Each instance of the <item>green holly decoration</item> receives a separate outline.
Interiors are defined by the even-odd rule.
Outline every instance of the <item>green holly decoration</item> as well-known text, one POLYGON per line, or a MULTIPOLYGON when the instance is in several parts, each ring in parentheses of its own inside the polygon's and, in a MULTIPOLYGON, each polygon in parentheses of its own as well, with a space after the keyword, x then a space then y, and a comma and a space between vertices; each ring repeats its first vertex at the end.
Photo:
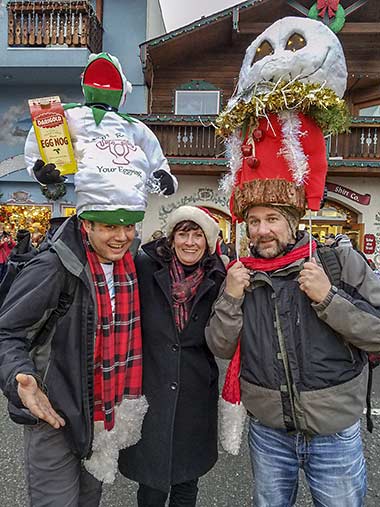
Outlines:
MULTIPOLYGON (((333 19, 332 23, 328 25, 331 30, 335 33, 338 33, 343 27, 345 23, 345 12, 344 8, 339 4, 334 18, 333 19)), ((321 19, 318 12, 317 3, 313 4, 308 13, 308 17, 314 20, 317 20, 321 19)))
POLYGON ((65 195, 66 193, 66 187, 64 183, 59 183, 57 184, 52 185, 49 187, 54 189, 50 190, 47 185, 45 185, 41 186, 41 191, 44 196, 49 200, 51 200, 55 201, 59 199, 65 195))

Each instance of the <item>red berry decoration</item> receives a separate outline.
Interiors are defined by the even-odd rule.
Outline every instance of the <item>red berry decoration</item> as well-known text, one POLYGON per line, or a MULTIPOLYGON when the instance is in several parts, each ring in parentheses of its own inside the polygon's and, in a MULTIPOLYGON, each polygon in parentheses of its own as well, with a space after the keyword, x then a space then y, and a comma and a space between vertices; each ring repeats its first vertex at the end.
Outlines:
POLYGON ((255 129, 253 132, 253 136, 254 140, 258 142, 263 140, 264 136, 264 132, 260 129, 255 129))
POLYGON ((252 145, 242 145, 241 149, 244 157, 247 157, 252 155, 252 145))
POLYGON ((254 169, 259 166, 260 162, 256 157, 251 156, 246 159, 247 161, 248 166, 253 169, 254 169))

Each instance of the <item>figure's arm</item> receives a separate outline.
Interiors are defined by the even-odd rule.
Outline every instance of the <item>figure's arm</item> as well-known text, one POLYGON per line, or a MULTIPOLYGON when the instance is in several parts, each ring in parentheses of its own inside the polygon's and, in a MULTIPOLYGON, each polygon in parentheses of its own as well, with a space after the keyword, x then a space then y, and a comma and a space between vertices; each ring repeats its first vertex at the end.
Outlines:
POLYGON ((150 171, 147 175, 148 179, 152 176, 160 180, 160 186, 164 195, 170 195, 176 192, 178 187, 178 183, 176 177, 172 174, 167 160, 162 151, 159 141, 153 132, 146 126, 142 124, 143 130, 140 140, 142 148, 150 164, 150 171))
POLYGON ((27 170, 30 176, 38 182, 38 183, 46 185, 46 184, 61 183, 65 181, 64 177, 61 176, 59 171, 54 164, 45 164, 42 160, 33 126, 29 132, 25 143, 24 152, 24 156, 27 170))

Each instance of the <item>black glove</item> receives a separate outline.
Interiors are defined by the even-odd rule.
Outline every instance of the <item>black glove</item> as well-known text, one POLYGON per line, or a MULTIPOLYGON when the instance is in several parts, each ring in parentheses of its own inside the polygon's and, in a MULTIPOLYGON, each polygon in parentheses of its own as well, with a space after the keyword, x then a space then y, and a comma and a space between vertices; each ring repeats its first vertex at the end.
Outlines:
POLYGON ((159 180, 159 182, 160 188, 164 195, 170 195, 174 193, 174 185, 173 180, 170 174, 164 170, 161 169, 154 172, 153 175, 155 178, 159 180))
POLYGON ((62 183, 65 181, 65 177, 61 176, 59 171, 54 164, 50 163, 45 165, 43 161, 39 159, 34 163, 33 171, 36 177, 39 182, 45 185, 49 184, 62 183))

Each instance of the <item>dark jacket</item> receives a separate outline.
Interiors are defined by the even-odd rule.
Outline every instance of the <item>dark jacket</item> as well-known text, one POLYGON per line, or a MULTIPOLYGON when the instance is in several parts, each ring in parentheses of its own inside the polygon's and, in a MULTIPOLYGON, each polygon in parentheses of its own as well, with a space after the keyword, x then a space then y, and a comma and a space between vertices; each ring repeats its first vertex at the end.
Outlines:
POLYGON ((142 438, 138 444, 120 452, 119 467, 122 474, 133 480, 164 491, 169 490, 170 485, 194 479, 209 471, 217 460, 217 426, 218 370, 214 357, 206 345, 204 331, 213 304, 225 275, 225 270, 219 258, 215 256, 215 267, 207 272, 195 296, 189 320, 184 330, 179 335, 176 329, 172 307, 170 283, 169 266, 156 255, 156 241, 142 247, 145 253, 139 253, 135 262, 138 276, 141 304, 143 347, 143 391, 149 401, 149 409, 143 424, 142 438))
POLYGON ((43 384, 53 408, 65 419, 66 424, 63 430, 72 450, 78 457, 86 457, 91 449, 93 428, 92 417, 93 345, 96 328, 96 313, 93 284, 80 234, 76 216, 68 220, 49 250, 40 253, 27 264, 16 278, 0 311, 0 385, 6 395, 15 406, 23 406, 18 398, 15 377, 19 372, 32 374, 43 384), (72 277, 74 292, 71 306, 61 318, 44 343, 34 347, 34 338, 57 306, 61 295, 67 289, 68 277, 72 277))
MULTIPOLYGON (((218 299, 206 333, 208 345, 220 357, 231 358, 236 348, 237 340, 241 335, 241 384, 242 400, 247 410, 263 424, 273 428, 284 428, 290 431, 298 430, 310 434, 331 434, 347 428, 359 419, 365 405, 367 385, 367 352, 380 351, 380 286, 373 273, 363 260, 353 249, 341 247, 337 251, 342 268, 341 285, 337 293, 330 292, 323 302, 315 304, 299 289, 298 276, 306 259, 302 259, 271 273, 253 272, 250 286, 243 298, 236 299, 222 291, 218 299)), ((297 246, 307 243, 309 237, 305 234, 297 246)))

